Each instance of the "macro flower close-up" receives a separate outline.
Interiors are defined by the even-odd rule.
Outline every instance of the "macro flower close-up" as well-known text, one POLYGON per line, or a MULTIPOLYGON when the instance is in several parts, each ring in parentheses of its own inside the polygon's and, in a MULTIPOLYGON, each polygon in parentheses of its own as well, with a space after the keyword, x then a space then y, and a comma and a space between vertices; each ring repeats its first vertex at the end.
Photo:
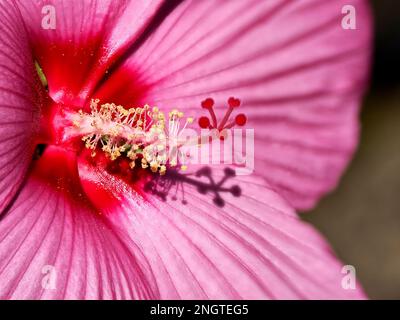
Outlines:
POLYGON ((360 108, 369 80, 372 39, 372 19, 368 1, 360 0, 288 0, 151 0, 0 0, 0 299, 367 299, 360 281, 346 278, 346 266, 315 227, 300 218, 316 206, 322 197, 336 188, 357 147, 360 133, 360 108), (352 9, 356 10, 356 28, 352 27, 352 9))

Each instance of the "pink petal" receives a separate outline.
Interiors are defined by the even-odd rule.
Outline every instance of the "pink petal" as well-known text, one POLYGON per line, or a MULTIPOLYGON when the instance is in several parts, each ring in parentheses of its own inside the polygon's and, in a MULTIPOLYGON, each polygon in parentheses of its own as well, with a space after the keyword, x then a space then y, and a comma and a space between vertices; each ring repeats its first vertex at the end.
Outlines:
POLYGON ((135 1, 127 0, 119 1, 103 0, 95 1, 77 0, 73 1, 69 0, 44 1, 27 1, 19 0, 18 3, 29 32, 34 52, 46 75, 49 83, 50 94, 54 101, 80 105, 87 99, 90 92, 101 78, 108 72, 107 70, 141 34, 161 5, 162 0, 147 1, 143 0, 135 1), (42 29, 42 19, 46 17, 47 10, 42 13, 42 8, 47 5, 55 7, 56 21, 55 29, 42 29))
POLYGON ((14 196, 20 185, 31 160, 34 148, 33 140, 38 120, 38 115, 35 109, 38 105, 38 81, 31 54, 21 17, 13 2, 3 1, 0 6, 0 132, 0 214, 14 196))
MULTIPOLYGON (((225 105, 228 97, 233 96, 241 98, 244 104, 242 111, 250 118, 247 127, 255 129, 256 141, 256 171, 264 176, 273 187, 287 198, 296 208, 305 209, 312 207, 321 196, 335 187, 355 148, 358 138, 358 114, 361 97, 365 87, 370 53, 371 23, 369 8, 365 0, 350 1, 357 13, 357 30, 344 30, 341 26, 343 6, 349 3, 345 0, 319 1, 315 0, 301 1, 276 0, 272 1, 216 1, 186 1, 175 10, 156 31, 121 67, 110 79, 116 84, 121 75, 131 74, 135 82, 147 90, 141 100, 165 108, 178 107, 187 109, 187 115, 206 115, 199 107, 201 101, 209 96, 215 98, 219 107, 225 105)), ((106 82, 95 96, 117 102, 128 102, 137 92, 125 81, 111 90, 106 82)))
POLYGON ((154 297, 151 276, 146 272, 146 266, 141 264, 141 258, 133 255, 131 249, 118 237, 105 220, 90 206, 78 187, 72 189, 71 180, 75 163, 73 158, 60 149, 50 148, 36 164, 31 176, 18 197, 0 223, 0 299, 146 299, 154 297))
MULTIPOLYGON (((301 221, 281 197, 268 188, 263 181, 250 176, 231 178, 219 189, 224 205, 217 206, 213 202, 213 193, 209 191, 202 194, 205 185, 209 185, 208 179, 187 175, 197 183, 190 183, 186 180, 178 188, 177 200, 173 202, 176 186, 168 186, 168 177, 159 178, 166 184, 147 188, 142 185, 143 179, 129 183, 81 160, 78 166, 85 190, 95 205, 101 208, 110 222, 123 238, 131 239, 133 246, 146 258, 154 276, 161 299, 263 299, 267 298, 280 299, 330 299, 334 298, 353 299, 364 298, 360 285, 356 290, 346 290, 341 287, 342 265, 333 255, 328 245, 313 229, 301 221), (240 187, 242 196, 234 195, 221 188, 231 188, 234 184, 240 187), (104 203, 104 193, 111 194, 117 201, 104 203), (164 202, 160 196, 167 195, 164 202), (188 204, 182 203, 183 198, 188 204)), ((213 179, 218 182, 224 175, 221 169, 212 168, 213 179)))

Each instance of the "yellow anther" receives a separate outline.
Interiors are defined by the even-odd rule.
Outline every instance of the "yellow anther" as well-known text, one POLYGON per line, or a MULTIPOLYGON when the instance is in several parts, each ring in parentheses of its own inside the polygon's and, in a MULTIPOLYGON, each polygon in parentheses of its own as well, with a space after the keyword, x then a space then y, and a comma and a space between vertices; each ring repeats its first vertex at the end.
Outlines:
POLYGON ((127 157, 132 160, 135 160, 137 157, 136 153, 132 150, 131 150, 127 153, 127 157))
POLYGON ((159 166, 158 162, 154 161, 153 160, 150 164, 150 168, 153 173, 157 172, 159 166))
POLYGON ((163 165, 161 166, 159 171, 160 175, 165 175, 166 173, 166 167, 167 166, 163 165))
POLYGON ((121 155, 119 150, 114 150, 116 151, 111 152, 110 157, 113 162, 115 160, 121 155))

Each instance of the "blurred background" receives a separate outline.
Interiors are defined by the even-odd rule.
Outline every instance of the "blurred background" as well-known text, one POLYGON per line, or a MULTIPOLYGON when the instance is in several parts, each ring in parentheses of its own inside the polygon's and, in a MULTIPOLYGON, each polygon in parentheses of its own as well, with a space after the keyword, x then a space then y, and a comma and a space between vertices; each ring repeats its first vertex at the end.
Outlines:
POLYGON ((322 200, 314 211, 304 214, 303 218, 313 224, 325 235, 344 262, 355 267, 359 279, 369 297, 373 299, 400 299, 400 1, 390 0, 371 0, 375 18, 375 53, 371 87, 365 99, 362 114, 362 131, 359 149, 336 191, 322 200))

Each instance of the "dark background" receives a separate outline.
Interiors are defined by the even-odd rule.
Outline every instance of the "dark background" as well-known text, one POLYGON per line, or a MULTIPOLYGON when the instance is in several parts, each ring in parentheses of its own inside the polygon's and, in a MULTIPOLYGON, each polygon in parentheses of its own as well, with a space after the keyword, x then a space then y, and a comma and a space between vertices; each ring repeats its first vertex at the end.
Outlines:
POLYGON ((375 52, 371 86, 365 100, 361 117, 362 131, 359 149, 336 191, 322 200, 318 207, 310 213, 304 213, 303 218, 316 226, 328 239, 338 254, 344 262, 355 266, 358 277, 369 297, 375 299, 400 299, 400 66, 400 0, 375 0, 371 1, 375 18, 375 52))

